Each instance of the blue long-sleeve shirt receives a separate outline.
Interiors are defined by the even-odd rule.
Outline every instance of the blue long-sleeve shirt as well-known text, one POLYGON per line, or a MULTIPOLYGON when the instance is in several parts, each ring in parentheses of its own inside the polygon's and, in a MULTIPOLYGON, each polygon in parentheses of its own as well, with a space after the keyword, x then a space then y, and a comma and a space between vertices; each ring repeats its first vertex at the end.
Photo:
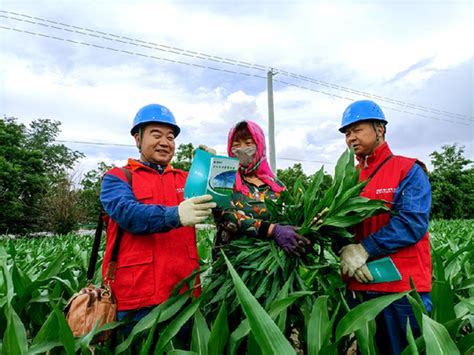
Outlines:
POLYGON ((172 207, 160 205, 145 204, 138 202, 129 184, 116 176, 107 173, 103 178, 100 196, 100 200, 106 213, 122 228, 134 234, 147 234, 161 232, 166 232, 172 229, 180 226, 178 211, 178 206, 172 206, 172 207))
POLYGON ((423 170, 418 164, 414 164, 406 176, 395 191, 390 219, 389 223, 376 232, 371 234, 361 242, 364 247, 371 257, 375 258, 394 253, 402 248, 412 245, 419 241, 425 234, 428 228, 429 220, 429 214, 431 203, 431 187, 427 176, 423 170))

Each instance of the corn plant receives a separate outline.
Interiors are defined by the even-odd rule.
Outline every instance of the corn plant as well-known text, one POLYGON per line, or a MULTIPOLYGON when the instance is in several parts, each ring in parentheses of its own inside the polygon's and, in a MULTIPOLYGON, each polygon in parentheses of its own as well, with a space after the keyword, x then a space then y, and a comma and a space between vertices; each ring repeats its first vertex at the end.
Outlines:
MULTIPOLYGON (((332 354, 345 353, 350 342, 355 338, 361 354, 374 354, 377 350, 374 343, 375 317, 382 309, 395 300, 406 295, 412 304, 422 334, 418 338, 414 338, 409 326, 407 332, 408 346, 404 353, 451 354, 472 354, 474 350, 474 287, 473 245, 474 220, 457 221, 433 221, 430 226, 433 261, 433 311, 429 315, 415 290, 377 298, 350 309, 345 304, 336 257, 330 248, 324 250, 324 264, 318 264, 319 256, 310 255, 301 260, 289 258, 270 241, 256 240, 235 240, 238 249, 229 250, 214 264, 201 298, 189 299, 190 293, 175 294, 166 302, 154 308, 149 315, 136 324, 128 337, 124 337, 120 329, 125 324, 117 322, 107 326, 117 329, 116 341, 95 346, 95 354, 131 353, 202 354, 279 353, 332 354), (189 320, 193 322, 190 347, 179 346, 176 341, 177 333, 189 320), (271 283, 278 283, 282 286, 272 291, 271 283), (214 277, 222 277, 226 282, 216 283, 214 277), (225 291, 221 291, 223 285, 230 285, 225 291), (269 280, 263 287, 266 275, 269 280)), ((69 297, 86 283, 85 276, 92 238, 87 236, 66 235, 61 237, 8 239, 0 240, 0 350, 6 354, 56 354, 91 353, 90 343, 95 334, 103 330, 96 328, 83 337, 74 338, 66 323, 62 310, 69 297)), ((208 241, 212 239, 212 231, 200 232, 199 241, 210 249, 208 241)), ((100 283, 101 251, 95 281, 100 283)), ((210 264, 204 262, 201 272, 206 272, 210 264)), ((211 250, 203 246, 203 259, 211 250)), ((192 287, 193 274, 187 281, 192 287)))
POLYGON ((352 239, 352 234, 346 229, 369 217, 389 210, 384 201, 374 200, 359 196, 369 180, 359 182, 359 171, 354 168, 354 152, 347 149, 341 156, 336 164, 333 182, 327 190, 323 189, 321 185, 324 177, 323 167, 315 174, 305 190, 300 179, 296 182, 292 191, 283 191, 279 199, 275 202, 268 200, 267 207, 271 215, 272 221, 276 223, 287 224, 299 227, 298 233, 306 235, 321 246, 332 242, 337 237, 352 239))

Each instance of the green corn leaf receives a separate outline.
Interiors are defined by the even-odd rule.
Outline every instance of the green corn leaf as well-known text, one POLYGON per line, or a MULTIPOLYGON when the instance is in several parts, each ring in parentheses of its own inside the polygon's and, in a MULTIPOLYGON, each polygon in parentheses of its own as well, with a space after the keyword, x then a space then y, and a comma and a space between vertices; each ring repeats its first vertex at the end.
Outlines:
POLYGON ((28 287, 32 282, 29 278, 22 270, 18 268, 17 264, 14 261, 13 264, 11 268, 11 272, 13 284, 14 289, 17 296, 21 298, 24 294, 28 287))
MULTIPOLYGON (((293 277, 290 277, 285 283, 280 291, 276 297, 276 299, 274 302, 284 299, 289 296, 288 295, 289 288, 292 281, 293 277)), ((278 328, 283 332, 284 332, 286 323, 287 316, 287 312, 285 308, 280 314, 278 314, 276 321, 278 328)), ((271 308, 273 304, 269 306, 271 308)))
POLYGON ((430 295, 433 303, 432 318, 436 321, 440 323, 444 323, 451 320, 456 318, 454 307, 454 293, 451 288, 450 284, 446 281, 434 281, 432 285, 432 291, 430 295))
POLYGON ((227 258, 227 256, 223 253, 227 265, 233 280, 239 300, 246 316, 247 316, 253 334, 261 349, 263 354, 293 354, 295 353, 291 345, 281 332, 276 325, 255 298, 246 287, 227 258))
POLYGON ((423 336, 425 340, 426 348, 426 355, 444 354, 455 355, 460 353, 458 349, 453 341, 449 335, 445 327, 441 324, 433 320, 426 315, 423 314, 423 336))
POLYGON ((257 355, 262 355, 262 351, 258 343, 255 338, 254 334, 252 333, 251 332, 247 340, 247 347, 246 351, 248 354, 257 355))
POLYGON ((358 197, 362 189, 364 184, 357 184, 357 185, 350 187, 346 188, 348 189, 342 192, 340 197, 335 200, 334 210, 337 212, 337 209, 340 207, 351 198, 358 197))
POLYGON ((471 314, 474 314, 474 297, 467 299, 461 296, 458 296, 458 297, 463 305, 468 309, 471 314))
POLYGON ((133 327, 128 337, 116 347, 115 352, 120 353, 126 351, 130 347, 133 340, 137 335, 154 327, 155 323, 163 322, 176 314, 186 302, 189 298, 189 294, 190 290, 189 290, 180 295, 173 296, 163 303, 157 306, 152 310, 133 327))
POLYGON ((18 315, 10 304, 8 303, 5 309, 5 316, 7 324, 5 332, 3 336, 3 345, 2 352, 5 354, 27 354, 27 344, 26 331, 24 326, 21 320, 18 315))
POLYGON ((459 256, 460 255, 465 252, 472 253, 473 249, 474 251, 474 246, 472 241, 469 241, 466 246, 461 247, 454 253, 447 258, 444 264, 445 268, 446 267, 452 262, 455 260, 457 260, 459 256))
POLYGON ((43 281, 51 279, 52 277, 57 275, 58 273, 62 271, 64 266, 64 262, 67 256, 62 254, 56 258, 51 262, 49 263, 47 268, 42 272, 41 273, 36 280, 39 281, 43 281))
POLYGON ((250 327, 248 319, 244 319, 235 330, 231 333, 229 343, 229 349, 228 354, 231 355, 236 355, 238 350, 238 348, 243 339, 248 335, 250 331, 250 327))
POLYGON ((135 325, 127 338, 115 348, 115 353, 119 354, 125 351, 130 347, 133 340, 136 336, 144 331, 152 328, 160 315, 163 304, 157 306, 148 314, 143 318, 135 325))
POLYGON ((319 171, 315 173, 311 181, 306 193, 303 201, 304 209, 304 219, 306 220, 310 219, 314 217, 316 213, 315 210, 313 213, 313 208, 316 204, 315 202, 319 195, 318 191, 323 180, 324 176, 324 171, 322 166, 319 171))
POLYGON ((205 319, 202 314, 198 308, 194 316, 194 321, 192 335, 191 346, 191 350, 201 355, 208 355, 209 340, 210 336, 210 331, 208 327, 205 319))
POLYGON ((457 318, 444 323, 443 324, 443 325, 447 330, 452 339, 456 339, 458 333, 462 326, 464 326, 468 323, 468 319, 457 318))
POLYGON ((58 333, 59 325, 54 311, 49 314, 49 315, 36 335, 32 342, 32 345, 36 345, 47 342, 58 341, 59 336, 58 333))
POLYGON ((171 318, 175 316, 187 301, 189 297, 191 290, 189 290, 184 293, 170 298, 162 304, 163 306, 160 312, 158 321, 159 323, 164 322, 171 318))
POLYGON ((361 328, 355 331, 357 339, 358 345, 362 354, 376 355, 374 337, 375 339, 375 331, 376 327, 374 318, 364 324, 361 328))
POLYGON ((419 297, 419 294, 416 293, 419 299, 416 299, 418 298, 412 296, 412 294, 408 294, 407 297, 408 300, 412 306, 415 318, 421 330, 422 328, 422 315, 427 313, 426 309, 424 305, 419 297))
POLYGON ((322 226, 331 226, 345 228, 345 227, 349 227, 360 222, 361 218, 359 216, 355 215, 353 216, 346 216, 338 217, 340 216, 334 217, 329 217, 323 220, 322 226))
POLYGON ((440 256, 436 250, 432 249, 431 251, 433 264, 433 272, 436 280, 441 281, 446 281, 445 270, 445 268, 442 261, 440 256))
POLYGON ((403 352, 404 355, 417 355, 419 354, 413 334, 410 323, 410 319, 407 319, 406 334, 408 345, 407 347, 403 352))
POLYGON ((67 354, 74 354, 76 349, 75 350, 76 345, 73 334, 67 322, 63 313, 57 305, 51 302, 51 306, 56 316, 58 327, 58 333, 59 339, 62 343, 65 349, 67 354))
POLYGON ((154 352, 156 354, 162 354, 165 349, 167 345, 171 340, 178 332, 185 323, 194 315, 203 299, 204 298, 198 298, 182 310, 170 323, 163 331, 160 335, 159 339, 154 352))
POLYGON ((328 309, 328 302, 329 296, 319 296, 314 303, 310 317, 308 323, 307 331, 308 347, 308 355, 315 355, 319 354, 324 344, 329 344, 329 340, 331 333, 328 309))
POLYGON ((150 348, 151 350, 152 345, 153 345, 157 330, 158 324, 158 322, 155 322, 148 334, 148 335, 145 342, 140 346, 139 353, 141 355, 147 355, 151 353, 150 348))
POLYGON ((6 298, 6 302, 5 303, 11 304, 12 300, 15 295, 14 285, 12 280, 12 276, 10 272, 7 264, 7 260, 8 256, 3 246, 0 246, 0 259, 2 270, 4 282, 3 286, 4 290, 3 294, 4 294, 6 298))
POLYGON ((351 310, 344 316, 338 324, 336 330, 336 341, 339 341, 342 337, 351 333, 364 326, 369 321, 373 319, 385 308, 395 301, 405 296, 409 292, 405 292, 401 293, 391 294, 375 298, 362 303, 351 310))
POLYGON ((458 340, 457 345, 461 353, 466 355, 474 353, 474 331, 469 334, 464 336, 458 340))
MULTIPOLYGON (((313 291, 299 291, 291 294, 287 297, 284 298, 280 298, 272 303, 269 308, 268 314, 269 314, 272 320, 274 320, 284 312, 298 299, 305 296, 309 296, 313 294, 313 291)), ((248 335, 250 331, 250 327, 248 319, 244 319, 236 329, 230 336, 229 349, 229 354, 236 354, 238 347, 243 339, 244 337, 248 335)))
POLYGON ((28 350, 28 354, 43 354, 47 353, 54 348, 61 346, 62 346, 62 343, 58 340, 53 340, 49 341, 43 341, 31 346, 28 350))
POLYGON ((226 306, 225 302, 222 302, 221 307, 218 314, 216 319, 212 327, 209 340, 209 347, 208 345, 210 355, 218 355, 222 354, 228 338, 229 334, 228 322, 228 318, 226 306))
POLYGON ((474 289, 474 277, 470 277, 472 278, 468 278, 464 280, 463 280, 459 286, 460 287, 456 287, 456 291, 464 290, 468 289, 466 290, 474 289))

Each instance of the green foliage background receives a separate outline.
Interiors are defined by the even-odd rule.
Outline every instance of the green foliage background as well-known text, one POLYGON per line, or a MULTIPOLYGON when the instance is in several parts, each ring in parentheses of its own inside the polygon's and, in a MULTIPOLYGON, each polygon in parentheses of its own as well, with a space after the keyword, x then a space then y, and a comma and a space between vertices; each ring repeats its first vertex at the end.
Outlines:
MULTIPOLYGON (((273 302, 258 302, 248 289, 249 281, 245 281, 245 270, 231 263, 225 258, 228 271, 223 270, 223 276, 232 278, 232 291, 237 295, 236 307, 242 308, 245 319, 231 319, 231 304, 217 303, 216 312, 203 316, 206 304, 218 290, 211 289, 211 284, 205 282, 202 296, 190 303, 188 293, 172 296, 170 300, 154 308, 150 314, 134 327, 129 337, 125 337, 119 332, 115 343, 108 342, 95 348, 95 354, 127 353, 128 349, 135 349, 141 353, 198 354, 258 354, 262 353, 283 354, 303 352, 307 354, 328 354, 345 353, 349 344, 357 337, 361 354, 375 354, 373 331, 373 319, 383 307, 405 294, 394 294, 366 303, 349 311, 343 302, 342 283, 338 271, 337 258, 331 258, 322 267, 316 262, 308 269, 300 268, 296 273, 304 279, 307 291, 292 291, 288 282, 279 290, 273 302), (194 322, 190 348, 176 347, 174 341, 179 330, 190 318, 194 322), (290 318, 301 323, 302 330, 296 339, 284 331, 283 323, 290 318), (155 333, 158 342, 151 341, 155 333), (301 312, 294 312, 295 305, 301 312)), ((0 352, 7 354, 45 353, 56 354, 91 353, 90 342, 98 329, 87 335, 75 339, 66 324, 62 310, 71 295, 86 284, 87 263, 92 237, 70 234, 65 236, 37 238, 0 239, 0 352)), ((418 322, 422 327, 422 337, 410 340, 407 353, 448 354, 471 354, 474 349, 473 343, 474 307, 474 267, 473 260, 474 220, 441 220, 430 223, 433 264, 433 314, 428 315, 414 290, 409 295, 418 322)), ((198 244, 203 270, 212 264, 209 255, 214 233, 213 229, 198 232, 198 244)), ((102 244, 94 281, 100 284, 100 271, 103 254, 102 244)), ((277 264, 286 256, 281 252, 275 260, 277 264)), ((121 328, 124 324, 112 323, 111 327, 121 328)))
POLYGON ((64 194, 57 193, 65 188, 69 191, 73 189, 69 173, 79 158, 85 156, 80 152, 72 150, 61 144, 57 144, 55 140, 59 134, 59 122, 46 119, 33 120, 29 126, 18 123, 16 118, 5 118, 0 119, 0 202, 2 207, 0 211, 0 233, 22 233, 43 230, 51 230, 64 233, 63 225, 76 226, 79 217, 74 209, 75 196, 69 196, 68 200, 63 200, 64 194), (65 213, 60 213, 56 221, 63 224, 57 231, 54 222, 57 210, 65 213))

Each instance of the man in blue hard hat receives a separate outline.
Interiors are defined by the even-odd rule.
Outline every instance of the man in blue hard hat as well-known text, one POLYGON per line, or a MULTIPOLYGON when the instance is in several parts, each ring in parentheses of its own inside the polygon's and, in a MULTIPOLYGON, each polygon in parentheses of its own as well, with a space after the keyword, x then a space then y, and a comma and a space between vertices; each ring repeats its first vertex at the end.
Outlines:
MULTIPOLYGON (((381 108, 374 101, 362 100, 350 104, 344 112, 339 130, 345 135, 346 144, 353 149, 359 162, 357 167, 360 171, 359 181, 370 180, 361 195, 371 199, 385 200, 390 203, 391 212, 366 219, 355 228, 355 243, 341 248, 341 271, 348 279, 349 299, 351 306, 382 295, 407 291, 411 290, 410 277, 418 291, 427 310, 431 311, 432 304, 430 298, 432 269, 430 255, 428 228, 431 199, 431 189, 424 164, 415 159, 393 155, 385 139, 387 121, 381 108), (366 262, 389 256, 402 276, 399 281, 372 283, 373 278, 368 269, 366 262)), ((407 345, 406 337, 407 319, 409 319, 415 338, 420 334, 420 328, 415 319, 412 307, 407 298, 403 297, 384 309, 376 318, 376 341, 381 353, 399 354, 407 345)))
MULTIPOLYGON (((170 110, 160 104, 151 104, 140 109, 134 118, 131 134, 134 138, 140 154, 140 159, 129 159, 127 165, 122 168, 113 168, 106 173, 103 179, 100 198, 105 211, 110 218, 107 230, 106 249, 103 264, 103 274, 104 282, 109 282, 117 301, 118 319, 122 319, 132 311, 136 321, 146 315, 153 307, 167 300, 175 286, 199 268, 199 260, 196 243, 194 226, 204 221, 211 213, 211 209, 217 206, 210 195, 199 196, 184 200, 184 189, 187 173, 173 168, 170 164, 175 152, 175 138, 180 134, 180 128, 170 110), (115 243, 119 239, 120 244, 114 278, 110 280, 108 270, 115 243), (119 227, 123 230, 122 238, 116 238, 119 227)), ((194 293, 196 297, 201 293, 198 286, 194 293)))

